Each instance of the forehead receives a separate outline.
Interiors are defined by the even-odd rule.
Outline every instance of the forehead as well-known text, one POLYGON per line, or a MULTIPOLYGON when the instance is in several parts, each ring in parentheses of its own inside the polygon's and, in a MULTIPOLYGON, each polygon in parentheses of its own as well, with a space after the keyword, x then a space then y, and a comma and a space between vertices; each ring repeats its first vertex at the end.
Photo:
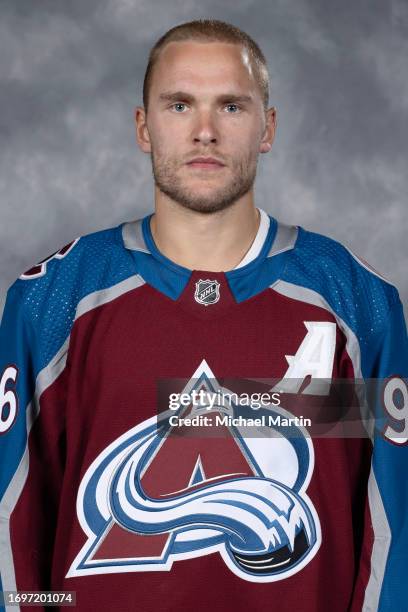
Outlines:
POLYGON ((157 93, 166 89, 182 89, 186 88, 202 90, 207 86, 217 94, 216 88, 223 89, 227 86, 247 89, 256 87, 251 64, 247 51, 241 45, 219 42, 178 41, 169 43, 162 49, 156 64, 152 81, 152 89, 157 93))

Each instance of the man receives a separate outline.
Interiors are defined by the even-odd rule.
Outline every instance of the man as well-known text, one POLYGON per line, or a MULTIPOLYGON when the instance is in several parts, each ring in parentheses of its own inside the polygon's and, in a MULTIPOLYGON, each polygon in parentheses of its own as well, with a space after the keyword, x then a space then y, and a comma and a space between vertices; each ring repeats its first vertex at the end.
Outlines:
POLYGON ((155 186, 155 214, 78 238, 20 276, 9 289, 1 328, 0 377, 1 418, 0 563, 2 589, 75 591, 77 610, 293 610, 331 612, 408 609, 408 592, 404 575, 407 558, 407 407, 408 343, 401 302, 396 288, 338 242, 296 226, 284 225, 254 205, 253 187, 259 153, 270 152, 276 128, 276 109, 268 107, 268 83, 265 57, 251 38, 237 28, 219 21, 203 20, 180 25, 166 33, 152 49, 144 83, 144 106, 136 109, 137 140, 142 151, 151 155, 155 186), (380 380, 381 427, 366 427, 371 436, 311 436, 297 415, 311 397, 316 404, 327 396, 320 383, 338 379, 380 380), (220 400, 221 391, 276 391, 268 406, 250 405, 247 413, 274 420, 251 433, 234 424, 242 412, 237 401, 226 407, 220 400), (221 415, 220 437, 207 433, 221 415), (209 397, 218 398, 209 411, 209 397), (197 405, 192 399, 204 390, 197 405))

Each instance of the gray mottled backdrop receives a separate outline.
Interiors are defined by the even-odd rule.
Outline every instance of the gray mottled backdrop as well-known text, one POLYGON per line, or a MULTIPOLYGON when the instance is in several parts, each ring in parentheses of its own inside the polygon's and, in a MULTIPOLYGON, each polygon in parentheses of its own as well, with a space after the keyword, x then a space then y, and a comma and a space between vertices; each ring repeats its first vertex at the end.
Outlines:
POLYGON ((4 303, 6 289, 24 270, 81 234, 116 225, 121 221, 142 216, 153 209, 153 185, 149 158, 137 148, 133 120, 133 107, 141 103, 141 86, 149 48, 169 27, 196 18, 220 18, 243 28, 257 40, 267 56, 271 78, 271 104, 278 108, 278 129, 272 153, 260 156, 255 202, 282 221, 295 223, 336 238, 358 253, 397 286, 408 312, 407 244, 408 40, 408 0, 348 0, 341 2, 271 0, 236 0, 227 4, 212 0, 0 0, 0 209, 0 311, 4 303))

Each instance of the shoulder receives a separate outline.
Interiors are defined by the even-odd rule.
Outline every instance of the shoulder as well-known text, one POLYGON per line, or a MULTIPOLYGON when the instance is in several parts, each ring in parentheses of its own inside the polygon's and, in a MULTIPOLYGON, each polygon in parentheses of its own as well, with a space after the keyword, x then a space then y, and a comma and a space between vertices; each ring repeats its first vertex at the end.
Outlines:
POLYGON ((16 282, 18 289, 24 292, 25 288, 40 283, 45 284, 49 284, 56 280, 59 276, 66 276, 70 270, 77 270, 79 266, 85 266, 85 270, 91 267, 95 267, 111 256, 118 244, 118 226, 111 228, 100 230, 77 237, 36 263, 20 275, 16 282))
POLYGON ((313 293, 324 301, 334 313, 356 332, 358 330, 366 335, 380 331, 385 327, 390 309, 399 301, 398 290, 392 283, 349 247, 328 236, 299 227, 297 241, 285 271, 284 281, 313 293))
POLYGON ((21 295, 23 299, 34 293, 39 295, 53 289, 70 291, 82 288, 82 291, 98 289, 105 285, 116 282, 129 273, 129 268, 126 264, 127 260, 121 240, 121 225, 85 234, 75 238, 32 266, 21 274, 12 285, 21 295))
POLYGON ((95 296, 132 276, 135 272, 131 257, 121 241, 121 228, 123 224, 83 235, 75 238, 21 274, 8 289, 8 295, 18 296, 18 303, 21 314, 28 322, 41 345, 45 361, 63 342, 69 334, 73 323, 82 310, 80 306, 90 294, 95 296))

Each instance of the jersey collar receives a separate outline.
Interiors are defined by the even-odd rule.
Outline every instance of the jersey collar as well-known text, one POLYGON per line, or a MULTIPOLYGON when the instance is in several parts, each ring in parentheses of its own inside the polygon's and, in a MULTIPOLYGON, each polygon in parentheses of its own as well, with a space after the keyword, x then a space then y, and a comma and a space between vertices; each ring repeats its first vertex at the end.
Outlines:
MULTIPOLYGON (((286 260, 286 255, 294 246, 297 238, 298 228, 280 223, 260 208, 261 219, 257 234, 252 245, 244 258, 236 268, 219 274, 224 275, 236 300, 240 302, 251 297, 268 286, 277 279, 286 260)), ((178 264, 167 257, 157 248, 152 235, 150 223, 153 212, 140 219, 123 223, 118 226, 119 240, 124 247, 131 251, 137 265, 138 271, 145 281, 169 297, 176 300, 181 295, 193 273, 199 273, 203 276, 210 277, 215 273, 205 270, 192 270, 178 264)))

